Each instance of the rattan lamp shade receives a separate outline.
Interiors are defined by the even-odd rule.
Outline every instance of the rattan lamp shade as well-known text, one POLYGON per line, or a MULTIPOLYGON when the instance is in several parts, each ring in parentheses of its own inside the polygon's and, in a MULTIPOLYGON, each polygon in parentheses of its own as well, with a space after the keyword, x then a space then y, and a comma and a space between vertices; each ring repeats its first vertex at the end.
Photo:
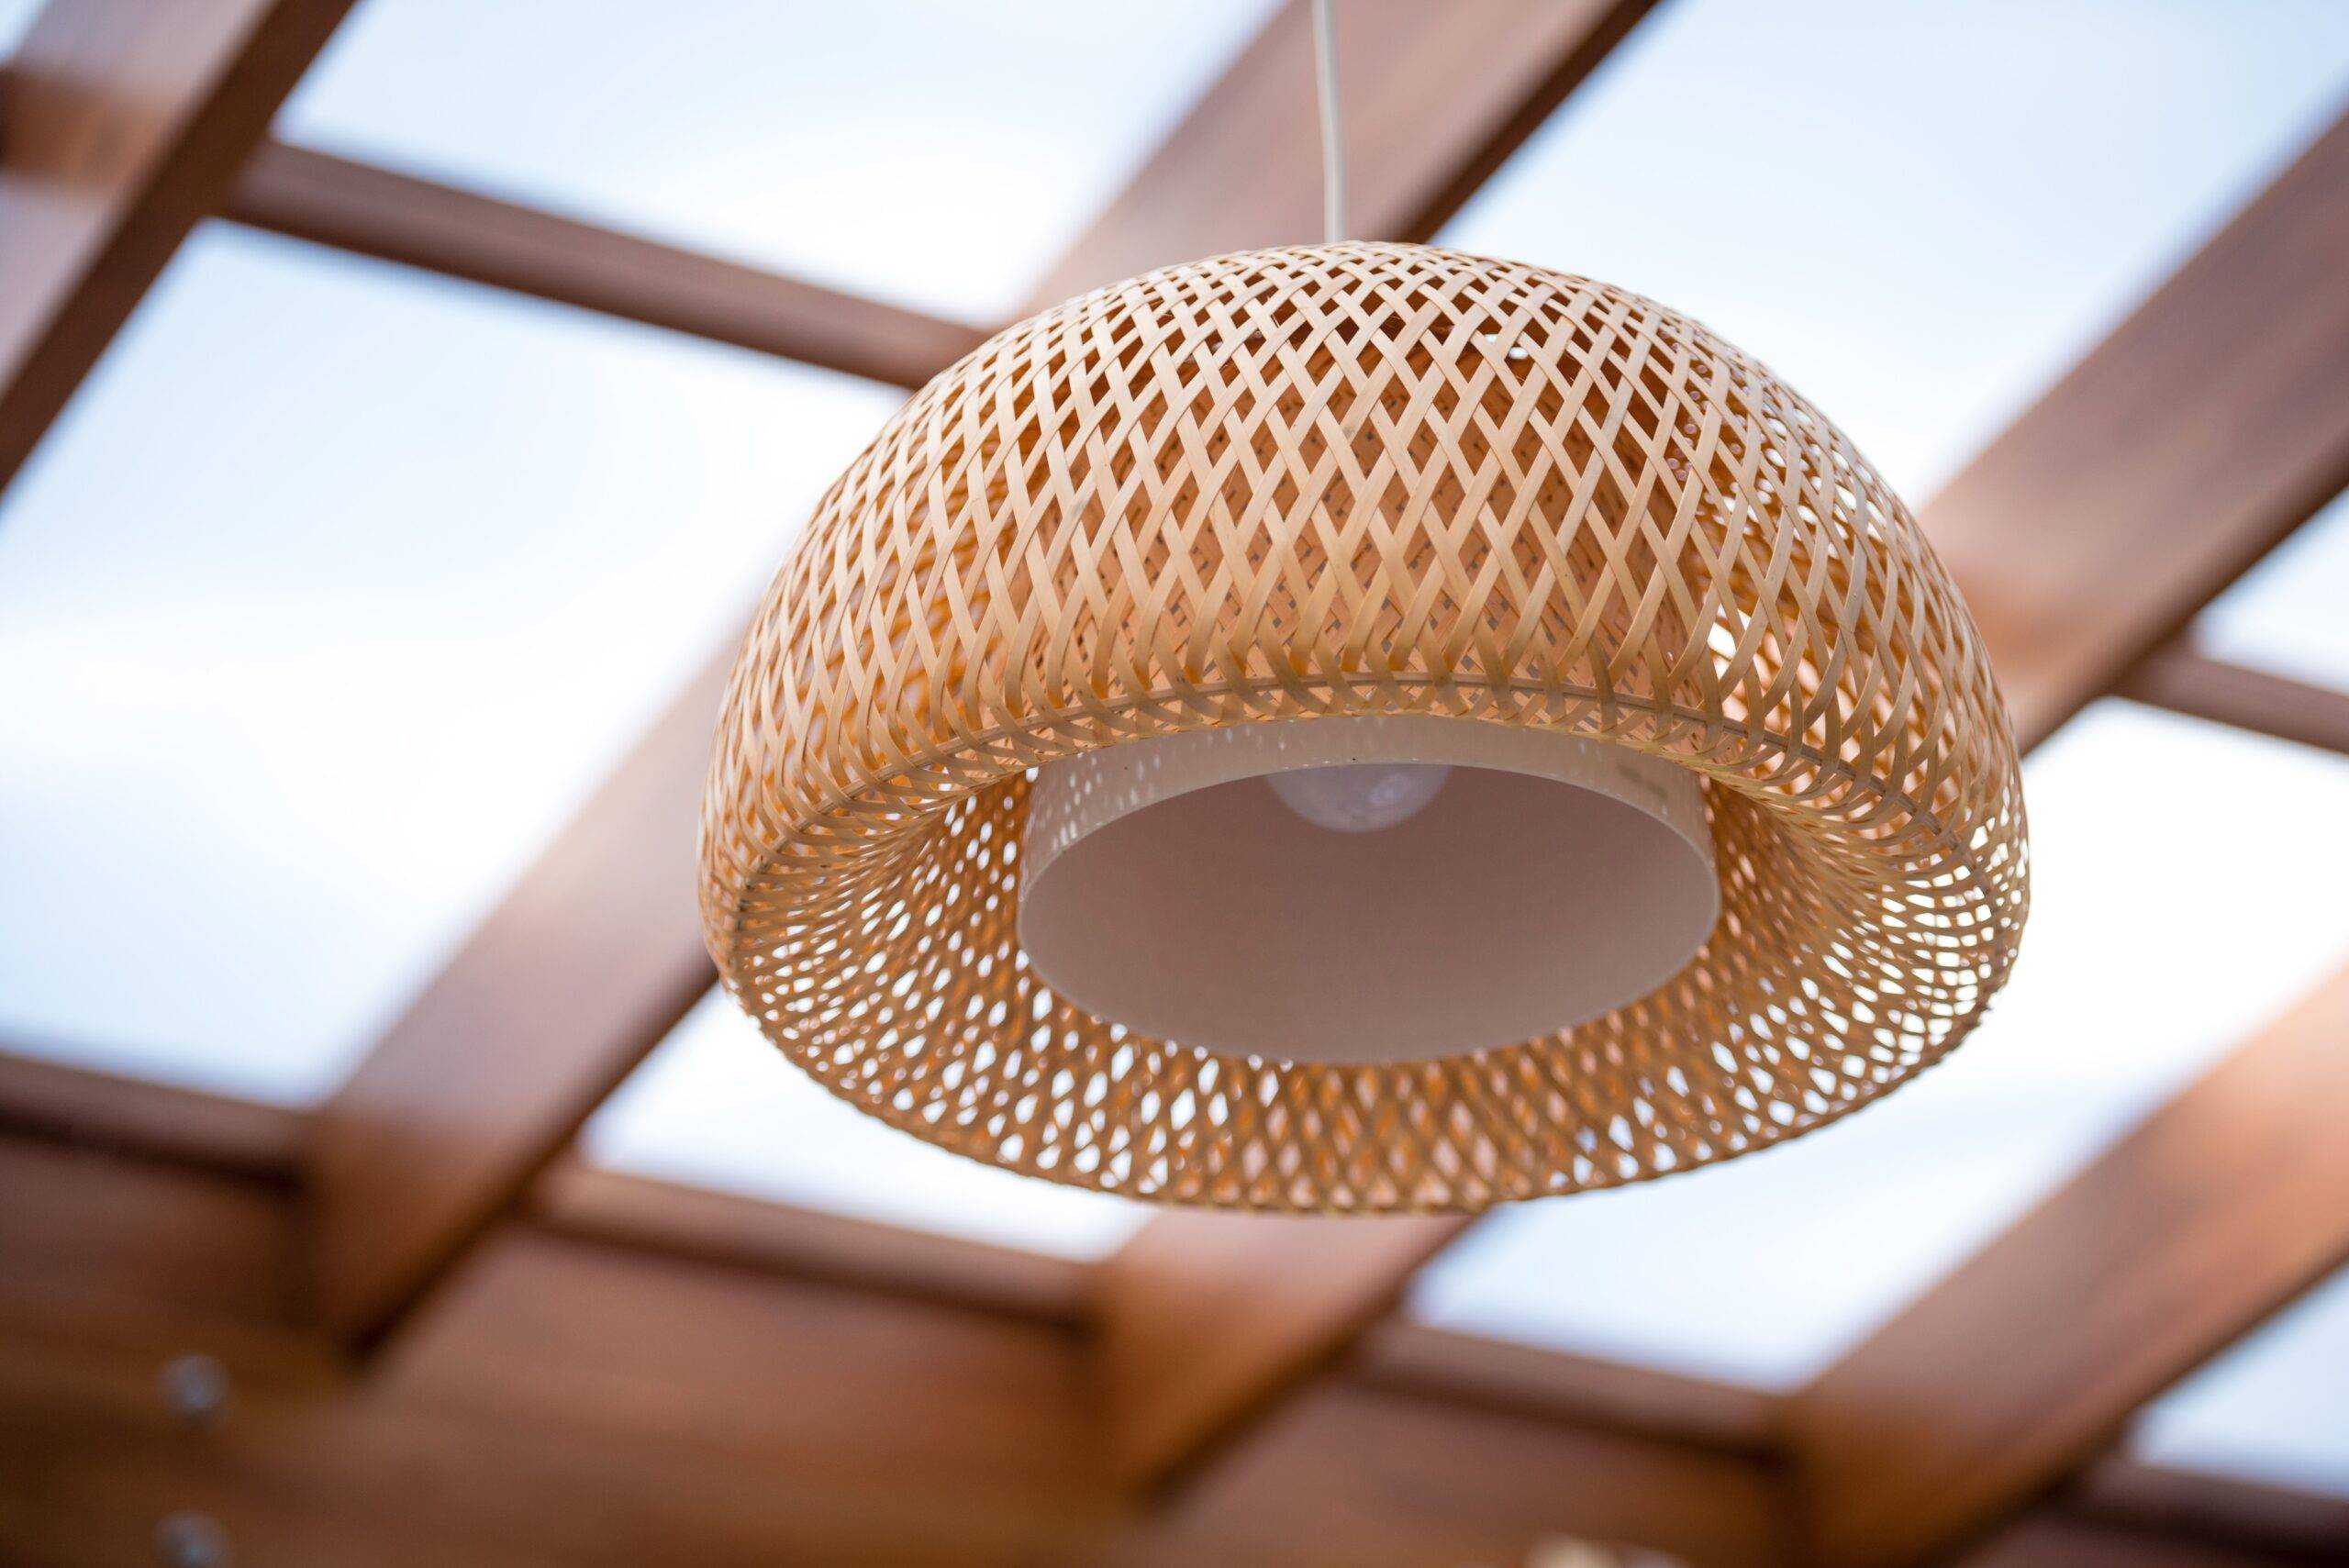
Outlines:
POLYGON ((1970 1031, 2009 972, 2028 903, 2025 832, 2014 742, 1975 628, 1909 513, 1832 425, 1753 360, 1654 303, 1585 279, 1419 246, 1359 243, 1243 253, 1168 269, 1077 299, 1005 331, 921 391, 834 486, 765 599, 728 695, 705 811, 702 895, 707 939, 728 986, 785 1054, 852 1105, 950 1150, 1039 1176, 1151 1199, 1291 1211, 1451 1210, 1632 1181, 1762 1148, 1854 1109, 1935 1061, 1970 1031), (1378 716, 1554 732, 1663 760, 1701 780, 1720 912, 1695 958, 1658 989, 1566 1031, 1427 1061, 1378 1064, 1282 1060, 1145 1037, 1053 993, 1016 937, 1032 769, 1119 743, 1245 725, 1378 716))

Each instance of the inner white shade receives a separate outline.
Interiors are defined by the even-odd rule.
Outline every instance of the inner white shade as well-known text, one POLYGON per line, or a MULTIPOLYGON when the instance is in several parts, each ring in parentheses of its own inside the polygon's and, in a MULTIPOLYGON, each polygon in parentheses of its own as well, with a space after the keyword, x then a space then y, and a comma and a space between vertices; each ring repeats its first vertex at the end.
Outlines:
POLYGON ((1431 1059, 1523 1042, 1586 1021, 1646 995, 1682 969, 1709 935, 1720 911, 1709 828, 1698 776, 1669 762, 1579 738, 1470 720, 1412 716, 1254 723, 1108 747, 1041 768, 1030 797, 1018 932, 1030 962, 1054 989, 1097 1016, 1175 1043, 1275 1060, 1375 1063, 1431 1059), (1450 768, 1431 799, 1405 819, 1372 831, 1332 829, 1295 810, 1267 781, 1275 774, 1404 762, 1450 768))

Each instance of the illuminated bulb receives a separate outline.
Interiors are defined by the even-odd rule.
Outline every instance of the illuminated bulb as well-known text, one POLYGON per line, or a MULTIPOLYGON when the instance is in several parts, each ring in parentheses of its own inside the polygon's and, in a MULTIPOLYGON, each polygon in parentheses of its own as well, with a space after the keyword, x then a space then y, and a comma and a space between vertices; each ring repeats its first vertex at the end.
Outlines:
POLYGON ((1368 762, 1290 770, 1266 775, 1267 783, 1282 803, 1297 815, 1322 828, 1343 833, 1370 833, 1390 828, 1414 817, 1432 802, 1452 771, 1445 763, 1368 762))

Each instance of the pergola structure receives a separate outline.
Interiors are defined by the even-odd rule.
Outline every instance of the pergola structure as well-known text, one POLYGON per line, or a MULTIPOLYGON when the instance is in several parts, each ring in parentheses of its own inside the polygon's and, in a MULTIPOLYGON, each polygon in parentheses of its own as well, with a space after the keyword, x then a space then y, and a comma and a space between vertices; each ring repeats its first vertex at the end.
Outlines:
MULTIPOLYGON (((1525 1563, 1559 1537, 1652 1551, 1703 1567, 2176 1568, 2349 1560, 2349 1505, 2153 1468, 2115 1455, 2114 1438, 2140 1407, 2349 1258, 2349 973, 2266 1027, 1807 1387, 1786 1398, 1451 1334, 1395 1320, 1406 1281, 1462 1228, 1453 1220, 1315 1221, 1167 1213, 1100 1266, 1068 1263, 592 1169, 569 1151, 580 1126, 713 982, 693 911, 690 843, 730 628, 712 628, 713 660, 326 1106, 306 1115, 0 1055, 0 1557, 74 1566, 155 1562, 158 1520, 193 1512, 220 1521, 240 1563, 1525 1563), (191 1350, 218 1358, 233 1389, 218 1414, 158 1394, 157 1367, 191 1350)), ((16 473, 186 234, 211 217, 911 388, 974 344, 969 327, 269 139, 272 117, 344 15, 349 0, 50 0, 0 83, 0 484, 16 473)), ((1987 638, 2027 746, 2106 693, 2349 753, 2349 696, 2211 661, 2181 637, 2196 612, 2349 484, 2349 119, 2292 164, 1920 511, 1987 638)), ((1353 0, 1348 48, 1361 233, 1427 239, 1650 10, 1653 0, 1353 0)), ((1309 234, 1319 203, 1303 5, 1286 6, 1038 290, 1037 305, 1155 264, 1309 234)))

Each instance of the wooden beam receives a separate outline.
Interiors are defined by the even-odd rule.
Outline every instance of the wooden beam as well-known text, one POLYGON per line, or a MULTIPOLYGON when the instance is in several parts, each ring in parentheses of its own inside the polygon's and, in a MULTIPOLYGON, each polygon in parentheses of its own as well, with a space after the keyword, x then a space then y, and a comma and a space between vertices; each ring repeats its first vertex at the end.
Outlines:
POLYGON ((500 1229, 387 1353, 359 1369, 285 1318, 297 1199, 278 1186, 0 1139, 0 1189, 42 1201, 0 1207, 0 1560, 88 1564, 150 1561, 158 1519, 188 1509, 217 1518, 240 1561, 335 1564, 821 1562, 847 1564, 1236 1562, 1419 1568, 1517 1560, 1529 1541, 1559 1531, 1648 1543, 1709 1568, 1768 1568, 1780 1514, 1776 1473, 1765 1457, 1674 1436, 1675 1411, 1707 1403, 1687 1388, 1645 1418, 1577 1407, 1572 1372, 1544 1398, 1505 1409, 1450 1396, 1453 1349, 1419 1347, 1405 1380, 1341 1373, 1292 1407, 1258 1445, 1227 1456, 1163 1518, 1134 1512, 1106 1475, 1085 1333, 1068 1322, 810 1275, 721 1238, 707 1260, 528 1214, 500 1229), (226 1413, 203 1427, 176 1421, 157 1391, 156 1367, 192 1349, 218 1356, 231 1380, 226 1413))
POLYGON ((316 151, 273 142, 261 148, 237 184, 225 216, 243 224, 336 248, 908 388, 918 386, 982 341, 977 328, 316 151))
MULTIPOLYGON (((1081 1332, 1056 1317, 907 1296, 887 1274, 811 1276, 796 1246, 773 1252, 751 1213, 677 1229, 660 1183, 612 1205, 624 1222, 601 1225, 594 1195, 551 1195, 482 1252, 397 1351, 357 1375, 287 1318, 297 1200, 278 1184, 0 1137, 0 1187, 39 1201, 0 1207, 0 1558, 62 1563, 145 1562, 165 1515, 197 1510, 219 1521, 240 1559, 329 1564, 718 1562, 818 1557, 849 1565, 955 1562, 1190 1568, 1233 1561, 1373 1568, 1521 1562, 1532 1542, 1561 1533, 1637 1545, 1717 1568, 1766 1568, 1784 1560, 1775 1400, 1727 1388, 1399 1325, 1375 1333, 1347 1364, 1207 1470, 1165 1515, 1125 1509, 1098 1462, 1081 1332), (198 1427, 175 1419, 158 1393, 154 1369, 190 1349, 216 1354, 230 1373, 226 1415, 198 1427)), ((2338 1560, 2340 1505, 2110 1463, 1965 1568, 2049 1562, 2210 1568, 2338 1560)))
POLYGON ((1775 1394, 1392 1319, 1364 1334, 1341 1365, 1343 1376, 1366 1387, 1502 1413, 1533 1417, 1769 1461, 1781 1457, 1784 1400, 1775 1394))
POLYGON ((2099 1462, 2065 1487, 2054 1505, 2065 1517, 2151 1536, 2332 1563, 2349 1562, 2349 1497, 2316 1494, 2150 1463, 2119 1455, 2099 1462))
POLYGON ((2117 687, 2117 694, 2163 709, 2349 756, 2349 691, 2313 685, 2267 672, 2212 660, 2185 644, 2171 643, 2132 670, 2117 687))
POLYGON ((304 1351, 298 1338, 249 1345, 218 1340, 201 1325, 165 1321, 95 1339, 63 1319, 0 1335, 0 1445, 23 1444, 19 1463, 0 1462, 0 1560, 61 1563, 152 1562, 158 1520, 188 1510, 217 1519, 239 1561, 383 1565, 404 1562, 552 1564, 805 1562, 903 1565, 961 1562, 1012 1567, 1094 1530, 1110 1504, 1088 1468, 1082 1360, 1073 1333, 1041 1325, 673 1262, 520 1233, 487 1248, 428 1324, 362 1376, 304 1351), (230 1375, 226 1411, 202 1429, 177 1423, 156 1391, 156 1367, 191 1348, 212 1351, 230 1375))
POLYGON ((311 1162, 316 1241, 314 1299, 327 1328, 353 1344, 375 1340, 525 1191, 607 1095, 715 982, 701 943, 692 873, 698 806, 709 744, 731 652, 709 665, 318 1113, 311 1162))
POLYGON ((2021 1520, 1957 1562, 1956 1568, 2314 1568, 2339 1561, 2149 1534, 2059 1515, 2032 1516, 2021 1520))
POLYGON ((0 490, 13 477, 191 228, 217 205, 273 114, 349 7, 350 0, 184 0, 161 7, 147 0, 51 0, 6 61, 5 121, 0 121, 0 490))
POLYGON ((235 1174, 290 1184, 297 1173, 306 1118, 295 1111, 0 1051, 0 1133, 34 1136, 79 1147, 198 1164, 235 1174))
POLYGON ((43 1307, 79 1332, 97 1319, 115 1316, 200 1327, 227 1321, 280 1331, 295 1322, 299 1229, 290 1194, 278 1185, 90 1150, 0 1135, 0 1290, 18 1311, 43 1307))
POLYGON ((1921 1561, 1987 1527, 2101 1450, 2139 1407, 2349 1259, 2349 1005, 2347 970, 2200 1080, 1830 1369, 1794 1403, 1791 1420, 1810 1504, 1810 1551, 1825 1568, 1875 1568, 1921 1561))
POLYGON ((1922 515, 1935 548, 1954 574, 1987 643, 2025 745, 2035 743, 2121 678, 2249 566, 2349 484, 2349 117, 2339 122, 1956 478, 1922 515))
POLYGON ((1526 1562, 1539 1543, 1563 1535, 1622 1545, 1699 1568, 1772 1568, 1786 1562, 1781 1494, 1770 1467, 1739 1456, 1370 1388, 1339 1376, 1313 1386, 1208 1464, 1163 1508, 1074 1560, 1089 1568, 1155 1568, 1171 1562, 1282 1564, 1303 1568, 1438 1568, 1526 1562))
POLYGON ((1089 1267, 1080 1262, 640 1177, 590 1166, 573 1157, 557 1162, 532 1191, 527 1213, 537 1227, 551 1234, 670 1257, 852 1285, 862 1289, 1013 1314, 1074 1329, 1085 1326, 1089 1267))
MULTIPOLYGON (((1924 509, 1921 520, 1976 613, 2026 746, 2043 740, 2342 488, 2349 474, 2349 120, 2333 129, 1924 509)), ((1462 1227, 1458 1220, 1297 1222, 1287 1263, 1249 1240, 1245 1221, 1202 1216, 1154 1222, 1132 1262, 1110 1261, 1109 1391, 1121 1418, 1115 1452, 1143 1482, 1174 1473, 1189 1454, 1329 1362, 1348 1338, 1398 1297, 1409 1273, 1462 1227)))
MULTIPOLYGON (((1654 5, 1656 0, 1454 0, 1438 6, 1409 0, 1349 0, 1335 9, 1348 165, 1347 232, 1361 239, 1428 239, 1654 5)), ((1322 239, 1321 171, 1309 9, 1304 0, 1289 0, 1034 294, 1031 311, 1129 275, 1202 255, 1322 239)))
POLYGON ((1353 1338, 1389 1311, 1408 1278, 1462 1224, 1454 1218, 1399 1217, 1357 1219, 1177 1212, 1156 1218, 1100 1265, 1097 1294, 1110 1461, 1126 1485, 1139 1490, 1160 1485, 1198 1462, 1211 1447, 1329 1364, 1353 1338))

